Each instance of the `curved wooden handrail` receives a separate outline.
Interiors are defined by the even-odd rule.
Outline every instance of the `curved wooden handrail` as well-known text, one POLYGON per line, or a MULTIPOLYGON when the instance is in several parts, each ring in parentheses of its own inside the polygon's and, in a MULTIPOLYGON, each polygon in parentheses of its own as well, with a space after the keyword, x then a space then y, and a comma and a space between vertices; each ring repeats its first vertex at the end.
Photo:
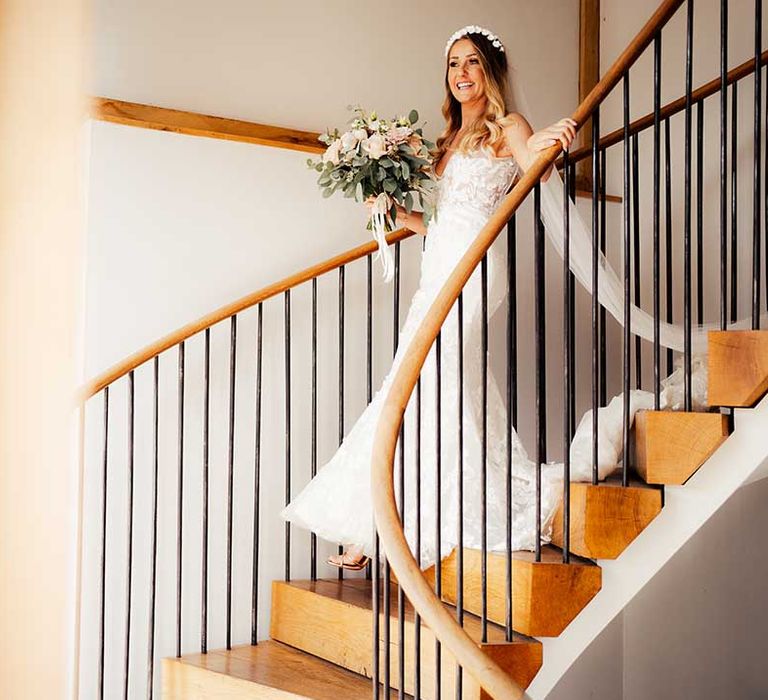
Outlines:
MULTIPOLYGON (((718 77, 702 85, 691 93, 691 103, 694 105, 715 94, 721 89, 721 79, 718 77)), ((754 73, 755 67, 755 58, 746 61, 727 73, 726 84, 729 85, 754 73)), ((686 105, 686 100, 684 96, 670 102, 660 109, 660 117, 662 121, 684 110, 686 105)), ((654 125, 654 114, 650 113, 630 123, 629 136, 642 132, 654 125)), ((599 148, 606 148, 620 143, 624 137, 624 128, 619 128, 605 135, 599 142, 599 148)), ((576 149, 569 153, 569 160, 572 164, 592 156, 592 145, 576 149)), ((768 49, 761 54, 760 64, 765 66, 768 62, 768 49)), ((562 157, 556 163, 558 168, 562 168, 562 157)))
MULTIPOLYGON (((376 523, 382 546, 399 583, 416 610, 441 642, 451 649, 458 663, 476 679, 486 691, 499 700, 523 697, 524 692, 506 673, 479 648, 437 598, 412 554, 404 534, 396 505, 393 467, 396 447, 405 410, 429 351, 449 312, 464 286, 506 223, 558 156, 562 147, 558 144, 542 152, 533 164, 503 201, 476 237, 441 289, 408 347, 384 401, 375 436, 372 463, 372 499, 376 523)), ((572 115, 580 128, 680 6, 684 0, 665 0, 606 74, 572 115)))
MULTIPOLYGON (((377 242, 370 241, 303 270, 225 305, 163 337, 116 364, 86 384, 81 391, 81 400, 86 400, 110 384, 157 355, 209 327, 259 303, 321 275, 373 253, 377 250, 377 242)), ((387 241, 391 245, 417 234, 407 229, 399 229, 387 235, 387 241)))

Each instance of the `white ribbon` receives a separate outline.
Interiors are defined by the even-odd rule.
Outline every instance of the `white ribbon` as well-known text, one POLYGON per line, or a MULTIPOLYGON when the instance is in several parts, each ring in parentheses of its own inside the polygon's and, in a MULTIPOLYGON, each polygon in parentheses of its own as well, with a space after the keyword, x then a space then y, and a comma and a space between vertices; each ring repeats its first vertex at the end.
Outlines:
POLYGON ((392 202, 390 196, 383 192, 375 198, 371 213, 371 225, 373 236, 378 244, 378 257, 382 263, 384 280, 388 282, 392 280, 394 273, 394 260, 388 244, 386 240, 386 235, 391 229, 389 226, 390 219, 389 212, 392 202))

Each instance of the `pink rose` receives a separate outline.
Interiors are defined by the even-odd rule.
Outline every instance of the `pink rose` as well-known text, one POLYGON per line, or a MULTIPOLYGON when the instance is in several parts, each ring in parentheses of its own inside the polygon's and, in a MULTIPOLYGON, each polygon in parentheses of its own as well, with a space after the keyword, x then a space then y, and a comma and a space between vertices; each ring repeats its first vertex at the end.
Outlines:
POLYGON ((384 136, 380 134, 374 134, 362 142, 363 151, 367 153, 371 158, 378 159, 385 155, 387 151, 387 144, 384 136))

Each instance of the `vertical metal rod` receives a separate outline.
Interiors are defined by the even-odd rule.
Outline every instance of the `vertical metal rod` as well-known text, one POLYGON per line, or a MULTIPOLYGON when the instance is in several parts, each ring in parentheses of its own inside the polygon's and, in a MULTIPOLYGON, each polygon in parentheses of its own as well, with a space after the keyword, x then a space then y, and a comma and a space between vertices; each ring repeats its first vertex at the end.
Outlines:
MULTIPOLYGON (((633 237, 632 254, 634 285, 634 302, 636 306, 641 307, 641 280, 640 257, 640 211, 639 188, 639 153, 638 134, 633 134, 632 139, 632 193, 631 197, 633 237)), ((635 384, 637 389, 642 389, 642 344, 640 335, 635 335, 634 342, 635 364, 635 384)))
MULTIPOLYGON (((405 690, 405 608, 406 604, 404 590, 398 581, 397 593, 398 609, 398 699, 405 700, 405 690)), ((397 483, 400 508, 400 517, 401 527, 404 523, 404 515, 406 511, 405 492, 405 462, 404 458, 405 446, 405 438, 404 429, 405 417, 400 427, 398 457, 397 483)))
POLYGON ((697 136, 696 149, 697 153, 696 164, 696 203, 697 221, 696 238, 697 243, 696 268, 697 323, 702 326, 704 322, 704 294, 703 290, 704 278, 704 271, 703 254, 704 250, 703 227, 703 202, 704 180, 703 172, 704 158, 704 103, 702 99, 697 106, 697 136))
MULTIPOLYGON (((442 595, 441 543, 442 514, 441 509, 441 491, 442 475, 441 452, 442 448, 441 417, 441 332, 438 332, 435 343, 435 374, 436 378, 435 389, 436 430, 435 437, 436 452, 435 469, 435 550, 436 554, 435 577, 435 593, 439 600, 442 595)), ((441 643, 436 639, 435 646, 435 695, 438 700, 441 696, 441 643)))
MULTIPOLYGON (((372 276, 372 253, 366 257, 367 263, 366 285, 367 291, 366 343, 366 403, 370 404, 373 394, 373 356, 372 352, 373 342, 373 299, 372 276)), ((373 564, 370 560, 366 568, 366 579, 371 581, 373 564)))
MULTIPOLYGON (((463 292, 460 292, 457 302, 457 346, 458 350, 457 363, 458 376, 457 399, 457 438, 458 454, 457 517, 458 525, 456 611, 458 624, 463 626, 464 622, 464 453, 463 411, 464 401, 463 378, 464 355, 463 310, 463 292)), ((463 693, 463 669, 457 664, 456 677, 456 699, 461 700, 463 693)))
POLYGON ((654 115, 653 138, 653 306, 654 334, 653 338, 654 410, 660 410, 661 367, 660 320, 661 313, 660 308, 660 130, 662 47, 661 32, 654 37, 654 115))
MULTIPOLYGON (((310 470, 312 479, 317 475, 317 278, 313 277, 312 283, 311 354, 311 423, 310 470)), ((317 580, 317 536, 313 531, 310 535, 310 579, 313 581, 317 580)))
MULTIPOLYGON (((415 555, 418 563, 421 568, 421 427, 421 377, 418 378, 416 388, 415 461, 415 547, 415 555)), ((414 700, 421 700, 421 616, 416 612, 414 624, 414 700)), ((459 580, 457 592, 457 596, 462 596, 462 572, 463 558, 462 543, 460 539, 459 546, 459 580)), ((460 474, 462 467, 461 448, 459 448, 459 456, 460 474)), ((462 609, 463 600, 459 603, 457 597, 457 612, 462 609)))
POLYGON ((737 320, 738 306, 738 166, 738 153, 737 149, 738 137, 738 81, 732 83, 731 149, 731 287, 730 314, 732 323, 737 320))
MULTIPOLYGON (((604 306, 599 305, 598 319, 599 325, 599 406, 607 406, 607 313, 604 306)), ((600 233, 599 251, 601 255, 605 256, 607 248, 607 225, 606 202, 607 160, 606 149, 602 148, 600 152, 600 219, 599 223, 600 233)), ((572 313, 573 320, 572 325, 572 337, 575 338, 575 309, 572 313)), ((573 432, 575 432, 575 399, 574 397, 573 420, 573 432)), ((572 275, 572 293, 575 299, 575 279, 572 275)), ((572 371, 572 377, 575 385, 576 373, 574 364, 572 371)), ((575 175, 573 175, 572 188, 575 193, 575 175)))
POLYGON ((374 534, 374 548, 373 559, 371 569, 372 591, 372 618, 373 622, 372 637, 372 694, 373 700, 378 700, 380 696, 379 690, 380 678, 380 600, 381 593, 379 560, 380 562, 380 548, 379 539, 376 531, 375 524, 372 523, 374 534))
POLYGON ((103 412, 104 422, 103 456, 102 471, 102 496, 101 531, 102 537, 100 559, 100 614, 99 637, 98 682, 100 700, 104 699, 104 687, 106 604, 106 565, 107 543, 107 515, 108 493, 108 455, 109 433, 109 385, 104 390, 103 412))
MULTIPOLYGON (((344 437, 344 381, 345 349, 345 268, 343 265, 339 267, 338 286, 338 445, 342 444, 344 437)), ((344 568, 339 566, 337 574, 338 580, 344 579, 344 568)), ((339 555, 343 555, 344 549, 344 543, 339 543, 338 551, 339 555)))
POLYGON ((237 337, 237 316, 233 315, 230 319, 230 366, 229 389, 229 417, 228 440, 228 471, 227 494, 227 569, 226 648, 231 650, 232 610, 232 582, 233 560, 233 514, 234 492, 234 448, 235 406, 236 349, 237 337))
POLYGON ((152 519, 150 575, 148 641, 147 664, 147 693, 149 700, 154 697, 154 666, 157 572, 157 546, 158 512, 159 451, 159 356, 156 355, 153 360, 153 462, 152 489, 152 519))
MULTIPOLYGON (((571 384, 570 407, 570 438, 575 434, 576 426, 575 422, 576 414, 576 354, 575 350, 576 326, 575 298, 576 280, 574 273, 569 272, 569 291, 571 302, 569 318, 569 330, 571 342, 570 368, 571 384)), ((600 169, 601 223, 604 229, 605 211, 605 149, 600 149, 600 169)), ((575 204, 576 200, 576 164, 572 162, 568 189, 571 201, 575 204)), ((605 311, 601 305, 601 312, 605 311)), ((601 236, 605 233, 601 231, 601 236)))
POLYGON ((203 500, 202 527, 202 561, 201 584, 201 653, 207 653, 208 645, 208 575, 209 553, 209 494, 210 490, 209 457, 210 409, 210 328, 206 328, 204 336, 204 387, 202 459, 203 500))
POLYGON ((487 643, 488 613, 488 549, 487 532, 488 520, 487 493, 488 415, 487 401, 488 397, 488 262, 486 253, 481 262, 481 399, 482 413, 481 436, 481 534, 481 643, 487 643))
MULTIPOLYGON (((564 392, 563 441, 564 450, 563 467, 563 539, 562 550, 563 562, 568 564, 570 560, 570 478, 571 406, 571 331, 570 318, 571 314, 570 255, 570 186, 571 169, 568 152, 563 153, 563 217, 564 239, 563 270, 563 302, 564 306, 563 321, 564 350, 563 355, 564 392)), ((508 633, 506 641, 511 641, 508 633)))
MULTIPOLYGON (((291 332, 291 311, 290 288, 284 292, 284 369, 285 375, 284 379, 285 387, 285 463, 284 486, 284 502, 286 506, 290 503, 291 497, 291 332)), ((291 579, 291 522, 286 521, 284 527, 284 577, 287 582, 291 579)))
POLYGON ((178 366, 178 432, 177 481, 178 485, 177 496, 177 541, 176 564, 176 595, 177 599, 176 612, 176 656, 180 657, 182 653, 182 628, 183 606, 182 592, 183 570, 183 529, 184 521, 183 514, 184 492, 184 437, 185 415, 185 349, 184 342, 179 343, 178 366))
POLYGON ((536 474, 535 479, 536 509, 535 560, 541 562, 541 537, 542 531, 541 494, 541 465, 546 462, 546 373, 545 364, 546 360, 545 347, 546 342, 545 303, 545 258, 543 225, 540 217, 541 207, 541 187, 537 184, 534 189, 534 239, 535 333, 535 380, 536 402, 535 424, 536 438, 535 463, 536 474))
POLYGON ((684 146, 685 150, 684 175, 684 336, 684 411, 692 411, 692 336, 692 264, 691 245, 692 203, 691 168, 692 144, 692 104, 691 99, 693 68, 693 0, 687 0, 685 104, 685 129, 684 146))
POLYGON ((259 604, 258 590, 259 584, 260 530, 260 495, 261 473, 261 435, 262 413, 262 384, 263 362, 263 305, 259 302, 257 314, 257 338, 256 361, 255 396, 255 426, 254 483, 253 506, 254 517, 253 523, 252 558, 251 627, 251 644, 256 645, 258 641, 258 626, 259 604))
MULTIPOLYGON (((668 116, 664 121, 665 129, 665 310, 667 323, 673 323, 673 249, 672 226, 672 191, 671 168, 671 133, 670 120, 668 116)), ((674 368, 672 349, 668 348, 666 354, 666 371, 667 375, 671 374, 674 368)))
POLYGON ((754 155, 753 178, 753 263, 752 286, 752 329, 757 331, 760 327, 761 256, 761 181, 762 169, 761 165, 762 149, 762 110, 762 68, 761 64, 762 42, 762 0, 755 0, 755 34, 754 38, 755 54, 754 83, 754 155))
POLYGON ((128 446, 128 501, 127 505, 128 519, 127 537, 126 606, 125 646, 124 663, 124 689, 123 696, 125 700, 129 697, 130 661, 131 633, 132 607, 133 529, 134 493, 135 419, 135 381, 134 372, 132 369, 128 374, 129 385, 128 446))
POLYGON ((624 234, 623 239, 624 295, 623 332, 623 365, 622 372, 623 394, 623 438, 622 483, 624 487, 628 485, 629 438, 630 414, 630 379, 631 333, 630 309, 631 299, 630 291, 631 269, 630 175, 630 93, 629 72, 625 72, 623 80, 623 156, 624 234))
POLYGON ((720 7, 720 37, 721 41, 720 50, 720 326, 721 330, 725 330, 727 326, 727 231, 727 146, 728 142, 727 121, 727 85, 728 63, 728 0, 721 0, 720 7))
MULTIPOLYGON (((514 215, 507 223, 507 307, 506 330, 507 362, 506 375, 506 397, 507 411, 506 434, 507 444, 505 470, 505 516, 506 520, 505 559, 505 637, 508 642, 512 641, 512 625, 513 621, 512 596, 512 510, 513 506, 512 475, 512 441, 513 427, 516 423, 517 367, 516 266, 516 239, 515 220, 514 215)), ((463 317, 462 299, 460 295, 460 318, 463 317)), ((461 364, 459 373, 463 374, 461 364)), ((459 405, 461 410, 463 399, 459 405)), ((460 426, 462 422, 460 413, 460 426)), ((462 349, 460 343, 460 354, 462 349)))
MULTIPOLYGON (((593 114, 592 121, 593 150, 592 155, 593 176, 592 187, 592 281, 591 288, 592 298, 591 310, 592 332, 592 483, 597 485, 598 479, 598 409, 599 387, 599 311, 600 307, 598 295, 599 253, 599 207, 598 197, 599 175, 599 109, 593 114)), ((538 233, 538 213, 536 225, 538 233)), ((537 526, 537 538, 540 533, 537 526)), ((537 333, 537 343, 540 342, 537 333)))

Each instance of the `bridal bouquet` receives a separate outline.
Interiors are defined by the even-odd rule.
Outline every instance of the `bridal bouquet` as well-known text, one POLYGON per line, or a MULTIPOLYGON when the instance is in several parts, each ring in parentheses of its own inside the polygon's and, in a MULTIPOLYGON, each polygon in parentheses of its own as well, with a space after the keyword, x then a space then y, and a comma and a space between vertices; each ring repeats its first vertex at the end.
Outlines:
POLYGON ((392 280, 394 264, 385 236, 394 229, 398 203, 410 213, 417 201, 423 210, 428 221, 432 211, 429 196, 433 182, 430 150, 435 146, 423 137, 422 128, 416 126, 420 115, 413 109, 409 115, 390 120, 379 118, 376 112, 369 113, 357 106, 349 129, 342 134, 336 129, 318 137, 327 147, 319 162, 308 159, 308 165, 320 173, 318 183, 325 198, 340 190, 344 196, 362 202, 370 197, 374 198, 371 218, 368 224, 378 245, 379 256, 382 261, 385 281, 392 280))

